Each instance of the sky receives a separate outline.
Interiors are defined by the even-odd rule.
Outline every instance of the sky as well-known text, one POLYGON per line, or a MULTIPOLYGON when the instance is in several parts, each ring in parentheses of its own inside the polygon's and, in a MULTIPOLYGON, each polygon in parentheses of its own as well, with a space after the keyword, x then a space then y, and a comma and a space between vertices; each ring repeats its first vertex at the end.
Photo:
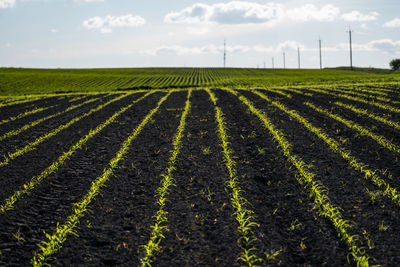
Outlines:
POLYGON ((300 68, 319 68, 319 38, 321 41, 322 67, 350 66, 349 29, 351 29, 354 66, 366 67, 389 68, 390 59, 400 58, 400 0, 277 0, 273 1, 259 0, 248 1, 196 0, 144 0, 0 0, 0 67, 64 68, 153 67, 223 67, 224 40, 226 40, 226 67, 272 68, 283 68, 285 62, 286 68, 298 68, 298 52, 300 52, 300 68))

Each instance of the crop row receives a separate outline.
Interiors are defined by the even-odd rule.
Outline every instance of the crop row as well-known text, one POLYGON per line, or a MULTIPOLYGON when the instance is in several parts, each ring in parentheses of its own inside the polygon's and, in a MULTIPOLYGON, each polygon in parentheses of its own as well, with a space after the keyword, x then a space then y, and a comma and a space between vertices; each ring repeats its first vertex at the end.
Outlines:
MULTIPOLYGON (((352 155, 351 151, 350 151, 345 148, 337 141, 331 137, 320 128, 314 126, 305 118, 300 115, 294 110, 290 110, 278 101, 273 101, 265 95, 256 91, 254 93, 281 110, 304 126, 308 130, 313 133, 319 138, 335 153, 336 153, 348 162, 349 166, 363 174, 365 178, 372 181, 377 187, 381 189, 383 194, 390 198, 396 205, 400 205, 400 196, 395 188, 391 187, 388 183, 379 176, 378 173, 386 173, 386 171, 374 169, 376 170, 371 169, 359 159, 352 155)), ((362 132, 376 141, 379 140, 381 145, 386 146, 388 141, 383 137, 378 137, 359 125, 354 123, 350 123, 346 120, 343 120, 349 127, 357 131, 362 132)), ((334 116, 325 110, 317 109, 317 111, 322 111, 325 115, 333 117, 335 120, 339 116, 334 116)), ((309 103, 304 104, 316 110, 316 107, 309 103)), ((396 147, 396 146, 390 143, 390 145, 396 147)), ((390 146, 386 148, 392 148, 390 146)), ((395 149, 394 152, 398 152, 395 149)))
POLYGON ((360 93, 373 90, 377 92, 379 97, 386 97, 391 90, 399 87, 396 83, 387 82, 399 78, 394 75, 384 75, 376 77, 362 73, 336 70, 290 70, 215 68, 146 68, 142 69, 118 69, 68 70, 43 70, 21 69, 0 69, 0 95, 14 94, 62 92, 79 91, 106 91, 115 90, 171 88, 237 86, 262 86, 276 84, 296 84, 304 82, 326 83, 327 81, 348 80, 353 81, 351 85, 342 82, 331 86, 337 88, 347 88, 351 86, 356 91, 360 93), (372 80, 368 83, 356 83, 365 79, 372 80), (386 85, 381 85, 379 81, 385 81, 386 85), (368 89, 362 87, 366 85, 368 89))
MULTIPOLYGON (((223 89, 237 97, 238 101, 248 109, 249 113, 256 117, 265 130, 265 134, 274 140, 276 147, 295 170, 293 176, 308 193, 318 216, 325 218, 329 221, 347 248, 355 264, 368 267, 370 256, 364 251, 361 237, 351 230, 352 221, 343 215, 342 208, 329 197, 329 190, 311 169, 305 160, 294 152, 288 137, 272 122, 267 113, 257 107, 247 98, 236 90, 225 88, 223 89)), ((232 215, 237 223, 236 227, 240 237, 237 243, 241 249, 238 259, 247 266, 263 265, 264 259, 252 245, 256 238, 254 233, 257 224, 251 205, 246 198, 246 188, 242 186, 236 168, 235 153, 230 146, 229 132, 231 124, 225 120, 223 110, 218 106, 219 101, 210 89, 205 89, 214 107, 215 120, 217 125, 216 134, 220 143, 227 176, 226 181, 227 190, 231 198, 230 203, 234 211, 232 215)), ((50 233, 46 231, 46 239, 37 244, 38 250, 33 256, 31 263, 35 266, 47 265, 63 245, 69 236, 78 235, 77 226, 88 211, 93 200, 101 195, 101 191, 111 179, 117 168, 119 168, 135 140, 169 96, 176 92, 172 90, 167 92, 134 129, 127 139, 122 142, 120 148, 99 177, 94 179, 90 188, 79 202, 73 204, 72 213, 63 221, 58 222, 56 227, 50 233)), ((168 226, 168 215, 167 206, 169 193, 174 187, 174 172, 181 148, 186 122, 190 117, 192 89, 187 89, 187 97, 178 128, 172 140, 172 149, 168 162, 168 168, 163 172, 160 186, 155 193, 157 208, 154 214, 154 221, 150 228, 150 236, 147 243, 143 245, 144 253, 140 260, 143 266, 150 266, 156 257, 162 252, 161 248, 168 226)), ((380 192, 396 205, 400 206, 400 198, 395 187, 378 174, 386 171, 370 168, 339 142, 322 129, 314 125, 297 111, 257 90, 241 89, 250 92, 292 119, 324 143, 333 153, 346 161, 349 167, 363 175, 367 180, 372 182, 380 192)), ((54 173, 92 138, 102 132, 104 128, 116 121, 118 117, 136 104, 155 92, 150 91, 129 104, 122 107, 107 119, 89 132, 38 175, 33 177, 16 191, 1 202, 0 216, 7 216, 8 211, 14 208, 15 203, 30 194, 50 175, 54 173)), ((12 163, 12 160, 33 150, 46 140, 69 128, 73 124, 101 110, 107 106, 132 96, 132 92, 117 96, 62 124, 25 146, 5 155, 0 168, 12 163)), ((319 107, 309 101, 304 103, 302 107, 341 123, 350 129, 375 141, 380 145, 395 153, 400 152, 399 147, 383 136, 375 134, 357 123, 319 107)), ((334 105, 344 108, 351 112, 370 118, 398 130, 398 123, 368 110, 335 101, 334 105)), ((333 95, 367 104, 371 102, 362 102, 360 96, 351 97, 338 91, 314 89, 308 89, 315 93, 333 95)), ((47 116, 47 119, 54 118, 74 109, 80 108, 100 100, 100 98, 94 98, 77 105, 73 105, 63 111, 47 116)), ((262 90, 291 101, 294 97, 279 88, 273 89, 262 90)), ((45 120, 37 120, 25 125, 30 125, 11 131, 15 133, 2 139, 14 137, 45 120)), ((26 117, 37 109, 33 109, 2 120, 3 124, 26 117)), ((294 89, 293 93, 311 98, 300 90, 294 89)), ((385 109, 395 113, 396 109, 385 109)), ((82 96, 74 101, 84 100, 82 96)), ((387 104, 379 104, 386 108, 387 104)))

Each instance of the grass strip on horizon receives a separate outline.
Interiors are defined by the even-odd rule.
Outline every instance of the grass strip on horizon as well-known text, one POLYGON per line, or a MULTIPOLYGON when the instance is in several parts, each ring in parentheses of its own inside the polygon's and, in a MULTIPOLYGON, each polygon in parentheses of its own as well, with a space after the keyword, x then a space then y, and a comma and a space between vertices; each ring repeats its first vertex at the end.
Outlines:
POLYGON ((369 137, 383 147, 393 152, 400 154, 400 146, 394 144, 386 138, 384 136, 375 134, 372 132, 353 121, 344 118, 336 114, 334 114, 325 109, 321 108, 320 108, 309 102, 305 102, 304 104, 309 107, 320 113, 333 119, 343 124, 349 128, 355 130, 362 136, 364 135, 369 137))
POLYGON ((250 245, 257 239, 254 237, 253 228, 258 224, 254 222, 254 218, 251 214, 255 213, 247 207, 249 202, 247 200, 243 195, 243 189, 241 189, 237 175, 236 164, 234 159, 233 152, 229 144, 226 123, 224 119, 224 115, 221 109, 217 104, 217 99, 214 94, 208 89, 206 89, 214 106, 215 112, 215 119, 218 124, 217 129, 218 136, 222 150, 223 158, 229 177, 227 184, 231 192, 231 204, 234 209, 234 215, 238 225, 237 229, 240 235, 238 243, 243 242, 242 250, 239 258, 248 266, 258 266, 256 265, 264 260, 257 256, 254 252, 256 249, 250 245))
MULTIPOLYGON (((312 198, 314 202, 314 208, 318 211, 320 215, 329 219, 338 233, 339 237, 347 244, 349 251, 357 265, 358 266, 369 266, 369 256, 365 253, 364 249, 359 247, 358 244, 360 237, 356 235, 351 235, 347 232, 351 226, 349 220, 344 220, 340 211, 341 208, 333 205, 327 193, 327 189, 320 180, 314 180, 316 174, 310 171, 306 163, 298 156, 293 154, 290 143, 287 140, 285 136, 270 120, 264 112, 254 107, 254 105, 246 98, 235 91, 231 90, 227 90, 231 93, 237 96, 242 103, 248 107, 249 111, 259 118, 266 130, 268 130, 274 141, 277 143, 283 154, 292 165, 296 168, 298 173, 295 177, 299 183, 309 191, 310 198, 312 198)), ((255 91, 254 94, 262 94, 259 92, 255 91)))
POLYGON ((311 132, 313 133, 327 144, 331 151, 340 155, 343 159, 347 161, 350 166, 355 170, 360 172, 364 175, 365 179, 369 180, 382 191, 384 195, 394 202, 398 206, 400 206, 400 196, 395 188, 392 187, 376 173, 382 172, 383 171, 369 169, 367 165, 357 158, 351 154, 351 152, 341 146, 339 142, 332 138, 327 134, 320 128, 314 126, 305 118, 300 115, 294 110, 290 110, 282 104, 277 101, 273 101, 266 96, 258 92, 255 92, 258 96, 272 104, 300 123, 311 132))
POLYGON ((66 240, 68 235, 77 235, 75 229, 80 219, 88 212, 88 207, 95 197, 100 193, 101 189, 111 177, 116 169, 117 169, 120 162, 127 154, 132 143, 148 123, 156 112, 157 112, 162 104, 174 90, 172 90, 161 99, 153 109, 147 114, 139 125, 134 129, 129 137, 124 141, 116 155, 109 163, 107 168, 105 168, 103 174, 94 180, 90 188, 81 201, 73 204, 73 212, 66 220, 63 224, 57 223, 56 228, 52 234, 45 233, 47 240, 45 241, 41 241, 38 245, 40 252, 34 254, 33 258, 31 260, 32 266, 47 266, 50 259, 61 249, 63 244, 66 240))
POLYGON ((135 100, 127 106, 122 108, 114 114, 103 123, 99 125, 94 129, 89 131, 89 133, 82 138, 66 152, 65 152, 53 163, 38 175, 31 178, 29 182, 21 186, 21 190, 16 191, 9 197, 2 202, 4 202, 0 207, 0 214, 3 214, 10 210, 14 208, 14 204, 28 194, 38 185, 51 174, 57 171, 60 166, 72 156, 75 152, 83 147, 87 142, 90 139, 99 133, 107 126, 112 123, 123 113, 137 103, 156 91, 154 90, 135 100))
MULTIPOLYGON (((18 129, 10 131, 0 136, 0 141, 1 141, 10 137, 15 136, 29 129, 30 128, 35 126, 47 120, 55 117, 85 105, 93 102, 98 100, 100 99, 91 99, 76 105, 72 106, 71 106, 64 110, 54 114, 45 117, 29 123, 23 126, 18 129)), ((86 96, 84 96, 80 98, 84 98, 86 96)))
POLYGON ((169 230, 167 225, 168 221, 167 214, 169 213, 164 209, 167 202, 170 189, 171 186, 174 186, 174 179, 172 174, 175 169, 175 164, 182 146, 182 139, 186 124, 186 119, 190 111, 191 106, 190 99, 192 90, 189 90, 188 93, 184 111, 182 113, 179 126, 173 138, 173 148, 166 171, 161 176, 160 186, 157 190, 155 195, 157 198, 158 212, 153 216, 155 219, 155 223, 151 227, 152 230, 147 244, 143 246, 145 253, 144 257, 140 259, 141 266, 151 266, 154 254, 160 251, 160 242, 165 238, 164 233, 169 230))
POLYGON ((341 102, 335 102, 334 104, 352 111, 355 113, 367 116, 377 121, 387 125, 397 130, 400 130, 400 124, 396 122, 390 120, 376 114, 365 109, 357 108, 357 107, 353 105, 349 105, 341 102))
POLYGON ((8 155, 4 155, 4 160, 0 163, 0 167, 7 165, 10 161, 26 153, 35 149, 41 143, 50 138, 54 136, 63 130, 67 129, 68 127, 86 117, 87 117, 112 103, 120 100, 132 94, 133 93, 124 94, 111 100, 92 109, 86 113, 71 120, 67 123, 61 125, 49 132, 39 137, 35 140, 29 143, 25 147, 18 149, 12 153, 8 153, 8 155))

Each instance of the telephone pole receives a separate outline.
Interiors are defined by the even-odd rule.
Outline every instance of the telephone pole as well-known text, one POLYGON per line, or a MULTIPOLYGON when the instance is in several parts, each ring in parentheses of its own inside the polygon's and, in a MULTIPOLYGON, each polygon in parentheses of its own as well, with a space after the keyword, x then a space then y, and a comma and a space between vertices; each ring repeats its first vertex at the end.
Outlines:
POLYGON ((298 54, 298 69, 300 69, 300 49, 298 46, 298 52, 297 50, 298 54))
POLYGON ((351 70, 353 70, 352 55, 352 31, 350 27, 349 28, 349 32, 348 30, 349 35, 349 39, 350 53, 350 66, 351 70))
POLYGON ((224 48, 223 61, 223 65, 225 69, 226 66, 226 41, 224 38, 224 48))
POLYGON ((266 67, 266 62, 264 60, 264 70, 266 67))
POLYGON ((272 57, 272 69, 274 69, 274 57, 272 57))
POLYGON ((319 38, 318 42, 319 40, 319 51, 320 65, 320 69, 322 69, 322 60, 321 45, 321 39, 319 38))
POLYGON ((285 52, 283 52, 283 68, 286 69, 285 60, 285 52))

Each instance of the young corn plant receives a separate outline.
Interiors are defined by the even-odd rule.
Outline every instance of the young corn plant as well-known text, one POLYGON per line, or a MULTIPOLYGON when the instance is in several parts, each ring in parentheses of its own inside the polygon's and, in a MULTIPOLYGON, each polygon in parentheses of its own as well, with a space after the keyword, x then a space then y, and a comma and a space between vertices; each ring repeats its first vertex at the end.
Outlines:
POLYGON ((133 102, 127 106, 122 108, 103 123, 99 125, 94 129, 90 130, 89 133, 82 138, 66 152, 65 152, 54 162, 41 173, 37 176, 32 177, 29 182, 23 185, 20 190, 15 191, 12 195, 5 199, 4 203, 0 207, 0 214, 3 214, 10 210, 14 208, 14 204, 28 194, 40 184, 44 180, 53 173, 57 171, 75 152, 83 147, 87 142, 90 139, 102 131, 106 127, 112 123, 115 122, 118 117, 133 106, 135 104, 147 97, 149 95, 154 93, 156 91, 151 91, 146 94, 133 102))
POLYGON ((25 147, 18 149, 14 152, 8 154, 2 162, 0 162, 0 167, 7 165, 11 161, 18 157, 23 155, 35 149, 40 144, 46 140, 56 135, 62 131, 66 129, 75 123, 83 119, 111 104, 122 99, 132 94, 130 93, 128 94, 124 94, 94 108, 80 116, 76 117, 68 122, 59 126, 51 131, 39 137, 35 140, 27 144, 25 147))
POLYGON ((378 115, 365 109, 358 108, 353 105, 346 104, 341 102, 335 102, 334 104, 336 105, 352 111, 357 114, 358 114, 370 117, 370 118, 382 123, 383 123, 397 130, 400 130, 400 124, 394 121, 389 120, 384 117, 378 115))
MULTIPOLYGON (((247 106, 251 113, 258 117, 265 128, 270 134, 275 142, 289 162, 297 169, 298 175, 295 176, 299 183, 307 189, 310 197, 314 203, 314 209, 318 212, 320 216, 328 218, 335 228, 342 240, 348 245, 349 253, 353 258, 357 265, 362 266, 369 266, 369 257, 362 248, 359 247, 358 242, 358 236, 353 236, 349 234, 350 223, 342 217, 339 207, 335 207, 331 202, 327 194, 327 190, 321 181, 315 179, 316 175, 315 173, 311 172, 305 162, 298 156, 293 153, 290 143, 286 139, 283 133, 279 131, 266 115, 265 113, 258 109, 246 98, 235 91, 227 89, 227 91, 237 96, 242 103, 247 106)), ((260 92, 253 92, 256 94, 260 95, 260 92)))
POLYGON ((41 118, 25 125, 18 129, 10 131, 0 136, 0 141, 4 140, 10 137, 18 135, 32 127, 33 127, 47 120, 58 116, 87 104, 97 101, 99 99, 91 99, 76 105, 74 105, 66 109, 55 114, 50 115, 43 118, 41 118))
POLYGON ((151 266, 155 253, 160 251, 160 243, 165 238, 164 233, 169 230, 167 225, 168 221, 166 207, 165 207, 171 187, 174 185, 173 172, 175 169, 175 164, 182 146, 182 136, 183 138, 186 124, 186 119, 189 113, 191 106, 190 99, 192 90, 189 89, 185 106, 185 108, 181 116, 180 123, 173 139, 173 150, 169 160, 167 169, 164 174, 161 175, 162 179, 160 183, 160 187, 157 189, 155 197, 157 198, 158 210, 155 216, 155 224, 150 228, 152 229, 149 240, 143 247, 145 251, 145 255, 140 260, 142 266, 151 266))
MULTIPOLYGON (((379 175, 379 173, 386 173, 386 171, 375 170, 369 169, 369 167, 359 159, 352 155, 351 151, 349 151, 341 146, 340 142, 337 141, 324 132, 323 129, 316 127, 310 123, 307 119, 298 114, 295 110, 290 110, 282 104, 277 101, 273 101, 266 96, 260 93, 255 93, 265 100, 271 103, 287 114, 292 118, 296 120, 304 126, 308 130, 313 133, 327 144, 330 150, 339 155, 348 162, 349 166, 363 174, 365 179, 370 180, 373 184, 379 188, 383 195, 390 199, 395 205, 400 206, 400 195, 395 188, 394 188, 383 179, 379 175)), ((366 188, 366 193, 370 192, 366 188)), ((391 176, 390 174, 387 175, 391 176)))
POLYGON ((27 116, 41 112, 52 108, 56 106, 49 106, 51 107, 39 108, 35 108, 31 110, 27 111, 23 113, 21 113, 16 116, 11 117, 7 119, 0 121, 0 125, 8 123, 16 120, 21 119, 27 116))
POLYGON ((354 130, 358 132, 360 135, 364 135, 369 137, 383 147, 388 149, 393 152, 400 154, 400 146, 394 144, 383 136, 375 134, 369 130, 358 124, 353 121, 344 118, 336 114, 334 114, 325 109, 320 108, 309 102, 305 102, 304 104, 309 107, 320 113, 325 115, 343 124, 349 128, 354 130))
POLYGON ((73 204, 73 212, 62 225, 57 222, 56 230, 51 234, 46 234, 47 240, 41 241, 38 245, 40 251, 34 254, 33 258, 31 260, 32 265, 39 266, 49 265, 48 263, 55 254, 59 251, 69 235, 77 235, 75 228, 79 224, 80 220, 87 212, 89 206, 96 196, 98 196, 108 180, 113 176, 115 171, 128 152, 132 143, 150 121, 152 117, 159 109, 162 104, 169 96, 174 91, 172 90, 167 94, 158 102, 157 106, 150 111, 144 118, 140 124, 136 127, 128 138, 124 141, 116 155, 109 163, 107 168, 104 170, 103 174, 94 180, 89 190, 80 202, 73 204))
POLYGON ((217 99, 210 89, 206 89, 213 104, 214 104, 215 116, 218 125, 217 131, 222 149, 225 164, 229 177, 227 183, 231 193, 231 204, 234 209, 234 215, 238 224, 237 229, 240 235, 239 244, 242 244, 242 251, 239 258, 242 262, 248 266, 255 266, 264 260, 255 254, 256 249, 250 244, 257 239, 254 238, 253 229, 258 226, 256 222, 254 222, 253 211, 247 208, 248 201, 242 196, 244 192, 241 188, 237 176, 237 172, 235 167, 236 163, 233 156, 233 152, 229 144, 226 124, 222 110, 217 105, 217 99))

